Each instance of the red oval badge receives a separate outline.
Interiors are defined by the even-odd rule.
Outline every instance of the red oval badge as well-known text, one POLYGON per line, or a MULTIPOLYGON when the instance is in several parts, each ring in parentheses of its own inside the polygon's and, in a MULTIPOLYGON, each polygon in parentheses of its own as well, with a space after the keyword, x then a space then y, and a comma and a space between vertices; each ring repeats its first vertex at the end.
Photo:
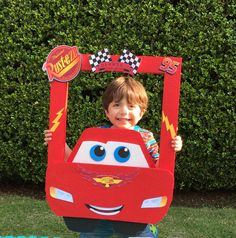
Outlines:
POLYGON ((50 82, 54 80, 56 80, 60 82, 67 82, 75 78, 78 74, 80 70, 82 58, 76 46, 71 47, 66 45, 62 45, 54 48, 49 54, 46 61, 43 65, 43 71, 47 71, 48 77, 50 82))

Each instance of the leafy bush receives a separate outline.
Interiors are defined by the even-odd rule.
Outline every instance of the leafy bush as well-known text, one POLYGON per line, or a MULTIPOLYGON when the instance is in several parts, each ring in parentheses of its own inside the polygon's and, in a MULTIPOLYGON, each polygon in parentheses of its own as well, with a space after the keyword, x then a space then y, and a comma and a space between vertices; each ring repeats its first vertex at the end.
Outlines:
MULTIPOLYGON (((235 189, 236 185, 235 173, 236 169, 235 148, 235 111, 234 107, 235 83, 235 15, 236 7, 233 0, 224 1, 218 0, 143 1, 102 0, 81 1, 39 0, 30 1, 24 0, 1 0, 0 5, 1 72, 0 127, 0 180, 19 180, 40 183, 44 181, 46 162, 46 148, 43 144, 43 130, 48 126, 49 86, 46 77, 41 68, 50 50, 57 46, 62 44, 78 46, 81 53, 92 53, 108 47, 112 54, 120 54, 125 47, 137 55, 181 56, 183 60, 183 68, 179 125, 179 134, 183 135, 184 143, 183 151, 179 153, 176 165, 176 189, 204 189, 208 190, 219 189, 235 189)), ((70 85, 68 124, 68 143, 73 146, 81 131, 88 126, 104 124, 105 117, 101 108, 100 97, 105 86, 116 74, 97 74, 81 73, 70 85)), ((141 125, 150 129, 157 134, 159 129, 161 97, 161 77, 149 75, 137 75, 147 89, 150 99, 150 110, 143 119, 141 125)))

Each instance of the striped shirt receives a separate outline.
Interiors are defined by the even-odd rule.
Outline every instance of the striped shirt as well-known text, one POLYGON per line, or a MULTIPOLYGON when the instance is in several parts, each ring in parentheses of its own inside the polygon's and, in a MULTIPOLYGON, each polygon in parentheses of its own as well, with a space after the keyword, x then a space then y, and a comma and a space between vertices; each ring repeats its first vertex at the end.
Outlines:
POLYGON ((159 147, 156 140, 155 139, 152 132, 151 132, 136 125, 134 128, 134 130, 140 132, 141 135, 148 151, 154 160, 155 161, 157 161, 159 158, 159 147))

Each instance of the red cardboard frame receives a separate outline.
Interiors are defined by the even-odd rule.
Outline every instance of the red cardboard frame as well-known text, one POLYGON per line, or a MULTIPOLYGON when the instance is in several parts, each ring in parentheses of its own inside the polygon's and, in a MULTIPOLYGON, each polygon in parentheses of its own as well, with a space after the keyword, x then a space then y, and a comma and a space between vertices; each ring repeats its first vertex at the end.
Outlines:
MULTIPOLYGON (((176 57, 142 56, 137 56, 141 59, 141 63, 138 69, 138 73, 149 74, 162 74, 164 77, 164 83, 162 105, 162 117, 160 141, 160 157, 158 167, 152 166, 148 168, 144 168, 120 166, 72 163, 75 156, 82 142, 93 135, 100 134, 101 140, 114 140, 121 141, 124 136, 124 131, 118 129, 115 133, 108 133, 113 129, 91 128, 85 131, 74 148, 68 161, 64 161, 66 136, 66 124, 68 92, 69 81, 62 82, 58 80, 53 80, 50 84, 50 114, 49 125, 50 129, 53 133, 52 138, 48 145, 48 166, 46 176, 46 190, 47 200, 51 208, 57 215, 65 217, 74 217, 113 220, 146 223, 155 223, 160 221, 168 211, 173 196, 174 182, 175 153, 171 146, 171 140, 175 137, 177 133, 180 86, 182 62, 182 58, 176 57), (121 205, 128 209, 123 209, 120 213, 110 216, 93 212, 86 208, 85 204, 95 204, 101 207, 115 207, 119 205, 120 200, 125 202, 121 205), (123 181, 128 180, 123 174, 136 174, 136 177, 128 176, 129 182, 115 188, 112 183, 107 183, 103 186, 94 185, 94 181, 85 178, 89 172, 93 178, 99 175, 103 179, 113 179, 118 178, 123 181), (161 205, 158 207, 140 209, 140 202, 156 197, 161 198, 161 205), (115 138, 113 134, 118 134, 115 138), (58 200, 58 196, 62 198, 58 200), (137 199, 137 203, 133 202, 137 199)), ((91 71, 91 67, 89 63, 90 54, 80 54, 81 71, 91 71)), ((133 141, 134 139, 143 148, 141 136, 134 131, 130 131, 127 140, 133 141)), ((116 68, 114 66, 106 68, 105 72, 121 72, 122 68, 116 68)), ((111 55, 112 62, 118 62, 119 55, 111 55)), ((147 155, 145 155, 148 162, 147 155)))

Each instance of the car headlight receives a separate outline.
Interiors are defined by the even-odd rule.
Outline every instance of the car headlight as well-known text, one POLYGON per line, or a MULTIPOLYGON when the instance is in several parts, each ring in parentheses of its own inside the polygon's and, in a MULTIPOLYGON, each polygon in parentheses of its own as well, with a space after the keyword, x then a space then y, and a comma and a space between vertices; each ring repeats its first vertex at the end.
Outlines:
POLYGON ((159 197, 158 197, 147 199, 144 200, 141 206, 141 208, 159 208, 164 207, 167 203, 167 197, 165 196, 161 196, 159 197))
POLYGON ((71 194, 67 192, 60 189, 54 187, 50 187, 50 196, 56 199, 63 200, 61 201, 73 202, 73 198, 71 194))

